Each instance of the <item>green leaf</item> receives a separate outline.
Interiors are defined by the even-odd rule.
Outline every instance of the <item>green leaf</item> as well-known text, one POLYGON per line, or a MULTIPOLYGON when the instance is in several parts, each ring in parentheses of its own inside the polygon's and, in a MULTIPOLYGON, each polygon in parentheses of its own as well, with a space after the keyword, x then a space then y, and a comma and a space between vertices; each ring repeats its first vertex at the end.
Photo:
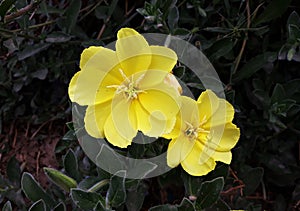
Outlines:
POLYGON ((12 211, 12 209, 11 202, 9 201, 7 201, 4 205, 2 209, 2 211, 12 211))
POLYGON ((292 0, 272 0, 270 4, 268 5, 267 6, 264 12, 255 20, 254 21, 254 25, 256 25, 270 21, 279 17, 286 11, 291 1, 292 0))
POLYGON ((295 11, 293 11, 290 15, 287 21, 287 25, 294 25, 300 27, 300 18, 297 12, 295 11))
POLYGON ((245 185, 244 190, 244 194, 247 195, 251 195, 256 190, 260 183, 262 179, 264 173, 264 169, 260 167, 256 167, 258 168, 251 168, 244 172, 241 176, 241 178, 243 182, 245 185))
POLYGON ((219 199, 212 207, 211 209, 214 210, 219 210, 221 211, 226 210, 230 210, 230 208, 228 204, 221 199, 219 199))
POLYGON ((37 201, 29 208, 29 211, 46 211, 46 207, 45 203, 42 199, 37 201))
POLYGON ((167 204, 168 205, 161 205, 155 206, 150 208, 149 211, 178 211, 178 208, 176 206, 167 204))
POLYGON ((287 56, 289 61, 291 61, 292 58, 296 51, 295 47, 299 44, 297 43, 299 38, 300 40, 300 26, 292 25, 294 24, 289 24, 288 27, 288 39, 289 37, 288 41, 295 44, 293 45, 297 45, 296 46, 292 46, 290 50, 293 49, 293 51, 294 51, 292 55, 289 55, 290 51, 288 52, 288 56, 287 56))
POLYGON ((95 207, 94 207, 93 211, 114 211, 112 209, 108 209, 100 202, 99 201, 95 207))
POLYGON ((233 75, 233 80, 234 82, 238 82, 243 79, 249 78, 250 77, 259 70, 264 67, 267 63, 274 62, 276 59, 277 53, 275 52, 266 52, 262 54, 256 56, 250 60, 239 70, 233 75))
POLYGON ((168 25, 171 31, 173 31, 177 25, 178 24, 179 16, 179 12, 177 7, 175 6, 171 8, 170 8, 168 16, 168 25))
POLYGON ((31 45, 27 46, 27 47, 17 54, 18 60, 21 61, 38 53, 47 49, 51 44, 47 43, 37 43, 39 44, 31 45))
POLYGON ((226 34, 231 32, 233 30, 229 28, 219 27, 207 27, 203 29, 203 30, 211 32, 214 32, 226 34))
POLYGON ((76 157, 72 149, 69 149, 65 156, 63 158, 63 162, 64 168, 67 174, 73 178, 78 181, 80 178, 79 172, 78 169, 78 162, 76 157))
POLYGON ((55 205, 54 201, 41 187, 33 177, 30 173, 24 172, 21 179, 21 187, 27 198, 29 198, 31 201, 36 202, 40 200, 41 198, 49 207, 53 207, 55 205))
POLYGON ((61 202, 55 206, 52 211, 66 211, 66 207, 64 203, 62 202, 61 202))
POLYGON ((7 12, 10 8, 16 1, 17 0, 3 0, 0 5, 0 12, 1 20, 3 20, 7 12))
POLYGON ((210 57, 209 57, 211 61, 217 60, 219 58, 226 55, 231 51, 234 46, 234 42, 230 39, 229 38, 225 38, 223 39, 218 40, 207 50, 208 52, 209 55, 210 53, 210 57))
POLYGON ((70 33, 75 26, 76 24, 79 13, 81 7, 82 1, 74 0, 72 0, 70 4, 66 10, 65 16, 66 14, 65 26, 67 30, 67 33, 70 33))
POLYGON ((117 207, 124 203, 126 199, 125 179, 126 175, 126 171, 122 170, 115 173, 111 178, 109 188, 106 195, 106 199, 111 206, 117 207))
MULTIPOLYGON (((144 183, 140 182, 139 183, 137 189, 132 190, 127 192, 126 203, 127 210, 133 211, 137 211, 141 210, 143 204, 148 188, 144 183)), ((138 182, 137 180, 136 182, 138 182)))
POLYGON ((271 101, 269 96, 267 92, 266 94, 266 91, 262 90, 254 90, 253 93, 255 96, 260 102, 264 108, 268 108, 270 105, 271 101))
MULTIPOLYGON (((102 145, 99 153, 99 149, 97 149, 97 154, 95 155, 96 159, 96 164, 102 168, 109 172, 117 172, 123 169, 126 169, 124 162, 119 154, 112 149, 108 146, 106 144, 102 144, 102 145), (109 160, 111 162, 106 162, 109 160)), ((90 150, 96 150, 96 148, 92 149, 90 150)))
POLYGON ((70 40, 71 40, 72 37, 65 33, 59 31, 57 32, 53 32, 50 34, 48 34, 45 40, 46 42, 51 43, 61 43, 66 42, 70 40))
POLYGON ((89 192, 79 189, 71 189, 71 197, 75 205, 84 210, 91 210, 100 202, 103 204, 105 204, 105 202, 101 195, 97 193, 93 192, 89 192))
POLYGON ((271 102, 272 104, 278 102, 280 102, 286 98, 286 93, 283 86, 281 84, 277 83, 274 88, 271 98, 271 102))
POLYGON ((71 188, 73 188, 77 187, 77 183, 76 182, 73 178, 69 177, 66 175, 57 170, 50 168, 44 167, 43 169, 46 175, 49 179, 51 181, 59 187, 66 191, 67 192, 69 192, 71 188))
POLYGON ((9 161, 7 165, 7 169, 6 170, 7 176, 10 181, 18 186, 19 186, 20 182, 21 174, 20 166, 19 163, 15 157, 12 157, 9 161))
POLYGON ((42 68, 44 69, 40 69, 31 73, 31 77, 34 78, 39 78, 37 79, 43 80, 47 77, 48 71, 48 69, 46 68, 42 68))
POLYGON ((190 196, 197 196, 197 194, 199 191, 201 187, 202 181, 203 183, 203 178, 201 177, 195 177, 190 175, 185 172, 182 172, 181 176, 184 184, 185 190, 189 197, 190 196))
POLYGON ((181 205, 176 205, 178 209, 176 210, 181 211, 194 211, 195 209, 193 202, 192 202, 188 199, 187 198, 183 198, 183 199, 180 204, 181 205))
POLYGON ((208 208, 214 204, 215 203, 216 203, 219 198, 220 193, 222 190, 224 186, 224 179, 223 177, 219 177, 209 181, 203 182, 200 190, 198 194, 197 193, 196 208, 202 208, 200 209, 208 208))
POLYGON ((112 0, 112 3, 110 4, 107 14, 109 18, 113 13, 114 12, 118 2, 118 0, 112 0))

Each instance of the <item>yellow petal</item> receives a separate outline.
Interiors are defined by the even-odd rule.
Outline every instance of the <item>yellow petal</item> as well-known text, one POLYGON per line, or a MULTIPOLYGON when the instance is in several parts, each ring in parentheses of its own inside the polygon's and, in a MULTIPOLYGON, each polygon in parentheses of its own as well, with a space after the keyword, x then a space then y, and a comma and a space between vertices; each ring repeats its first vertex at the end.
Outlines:
POLYGON ((101 104, 91 105, 87 107, 86 113, 84 119, 85 124, 85 128, 89 135, 96 138, 104 138, 104 125, 107 119, 111 112, 111 102, 107 101, 107 102, 101 104))
POLYGON ((71 80, 69 84, 68 91, 69 97, 72 102, 75 102, 75 93, 76 85, 79 75, 81 72, 82 71, 77 71, 79 72, 75 73, 71 80))
POLYGON ((173 74, 169 73, 168 73, 164 80, 164 84, 165 83, 171 86, 176 90, 177 90, 179 94, 182 94, 183 91, 181 86, 176 78, 173 74))
POLYGON ((156 118, 148 113, 142 106, 138 100, 134 100, 132 103, 132 108, 130 108, 136 112, 136 113, 138 129, 146 135, 152 137, 157 137, 162 135, 162 134, 170 132, 173 129, 176 119, 175 117, 166 121, 161 120, 156 118))
POLYGON ((152 55, 150 67, 149 65, 148 70, 158 70, 166 72, 171 72, 171 71, 175 65, 178 59, 176 54, 172 49, 162 46, 150 46, 151 51, 152 55))
POLYGON ((162 137, 169 139, 176 138, 181 134, 179 133, 184 133, 187 127, 187 123, 191 124, 196 127, 198 126, 198 121, 199 123, 198 116, 198 109, 196 101, 189 97, 184 96, 180 96, 179 99, 181 102, 181 107, 176 117, 176 122, 173 129, 170 133, 162 135, 164 136, 162 137))
POLYGON ((127 76, 143 71, 147 70, 151 62, 151 50, 147 42, 143 36, 138 33, 133 29, 127 28, 123 28, 119 30, 117 35, 118 39, 116 42, 116 53, 122 69, 127 76))
POLYGON ((129 135, 130 134, 126 134, 126 138, 123 133, 122 135, 118 129, 116 129, 114 119, 113 121, 112 115, 110 115, 107 120, 105 124, 104 129, 105 136, 108 142, 115 146, 122 148, 126 148, 127 146, 131 144, 132 140, 135 136, 137 134, 130 136, 132 137, 128 137, 129 135))
POLYGON ((135 111, 130 109, 132 104, 121 96, 117 96, 112 102, 111 106, 111 110, 112 112, 105 123, 104 128, 105 137, 106 137, 109 142, 115 146, 118 146, 122 148, 126 147, 131 143, 132 139, 136 136, 137 132, 137 127, 136 120, 135 111))
POLYGON ((102 47, 96 46, 91 46, 91 47, 84 49, 81 55, 80 60, 80 69, 83 69, 86 64, 89 60, 91 58, 98 52, 102 50, 102 47))
POLYGON ((214 114, 208 119, 207 118, 207 122, 201 126, 205 129, 208 129, 212 127, 223 125, 232 121, 234 116, 234 109, 232 105, 224 99, 219 99, 219 104, 218 108, 214 114))
POLYGON ((217 146, 216 150, 219 151, 230 151, 237 143, 239 139, 240 135, 240 130, 232 123, 228 123, 224 126, 220 126, 212 128, 213 134, 211 139, 210 142, 211 145, 217 146))
POLYGON ((166 121, 170 119, 175 117, 180 108, 179 94, 172 88, 162 83, 160 85, 152 89, 146 90, 145 93, 142 93, 138 95, 138 99, 141 104, 143 107, 150 115, 159 120, 166 121))
POLYGON ((193 149, 195 142, 190 140, 183 134, 182 133, 179 137, 174 139, 169 143, 167 151, 167 162, 168 166, 172 168, 176 167, 176 166, 187 158, 193 149))
POLYGON ((81 70, 81 72, 78 77, 73 89, 74 95, 74 101, 81 105, 90 105, 95 104, 96 93, 97 93, 99 86, 103 83, 103 79, 109 74, 109 82, 112 83, 117 84, 121 83, 123 79, 122 79, 121 75, 114 75, 109 73, 118 63, 117 57, 115 52, 111 50, 101 47, 99 47, 98 51, 90 57, 83 57, 90 59, 83 61, 84 65, 81 70))
POLYGON ((224 152, 220 152, 216 151, 213 155, 214 156, 212 156, 215 161, 220 161, 227 164, 231 164, 230 163, 232 159, 232 153, 230 151, 224 152))
POLYGON ((200 122, 206 120, 207 120, 215 113, 219 106, 219 99, 211 90, 207 90, 203 92, 202 92, 197 101, 199 113, 199 116, 200 122))
POLYGON ((184 170, 190 174, 194 176, 202 176, 207 174, 215 168, 216 164, 214 160, 210 157, 208 157, 204 160, 200 159, 203 153, 203 146, 198 142, 196 142, 192 150, 185 160, 182 161, 181 164, 184 170))

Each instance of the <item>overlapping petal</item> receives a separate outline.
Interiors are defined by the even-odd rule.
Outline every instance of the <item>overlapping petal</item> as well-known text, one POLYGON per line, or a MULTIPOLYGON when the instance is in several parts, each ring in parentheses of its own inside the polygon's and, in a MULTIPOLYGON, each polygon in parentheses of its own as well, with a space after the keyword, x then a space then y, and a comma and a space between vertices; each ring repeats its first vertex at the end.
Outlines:
POLYGON ((73 94, 73 101, 81 105, 91 105, 95 104, 96 94, 101 84, 106 82, 102 80, 106 77, 108 77, 110 82, 114 84, 119 83, 122 79, 121 75, 113 74, 108 73, 113 69, 117 67, 114 66, 118 65, 118 61, 115 52, 111 50, 101 47, 90 47, 93 49, 90 52, 89 48, 83 52, 87 52, 82 55, 81 69, 80 74, 76 75, 76 82, 70 83, 69 88, 69 92, 73 94))
POLYGON ((203 161, 199 160, 199 159, 203 152, 204 153, 203 147, 199 142, 195 142, 195 143, 190 153, 189 154, 181 163, 182 166, 185 171, 194 176, 200 176, 205 175, 211 171, 215 168, 216 164, 213 158, 211 157, 209 157, 203 161))
POLYGON ((151 62, 151 49, 144 37, 138 33, 134 29, 128 28, 123 28, 119 30, 117 35, 118 39, 116 43, 116 49, 117 57, 120 63, 122 69, 126 75, 134 74, 142 71, 142 72, 147 70, 151 62))
POLYGON ((104 125, 111 112, 111 103, 108 101, 105 102, 100 104, 91 105, 87 107, 86 113, 84 118, 85 126, 86 131, 92 136, 96 138, 104 138, 104 125))
POLYGON ((138 131, 137 129, 136 116, 136 112, 131 109, 130 108, 131 104, 127 101, 119 96, 118 96, 112 101, 111 106, 111 113, 104 125, 104 132, 105 136, 110 143, 114 145, 122 148, 126 147, 131 144, 132 139, 135 137, 138 131))

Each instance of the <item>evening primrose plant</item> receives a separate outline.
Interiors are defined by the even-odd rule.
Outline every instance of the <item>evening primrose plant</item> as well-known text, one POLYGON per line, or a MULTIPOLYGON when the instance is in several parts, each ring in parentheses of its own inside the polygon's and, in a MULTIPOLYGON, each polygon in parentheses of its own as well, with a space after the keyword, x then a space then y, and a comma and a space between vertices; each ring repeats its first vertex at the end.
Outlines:
POLYGON ((163 137, 170 140, 166 157, 168 166, 174 168, 180 164, 187 173, 194 176, 200 176, 205 175, 214 169, 217 160, 230 165, 232 156, 230 151, 238 141, 240 134, 239 129, 232 123, 234 112, 232 105, 225 100, 217 97, 211 90, 204 91, 197 101, 188 96, 181 96, 182 89, 178 81, 171 72, 177 61, 177 55, 173 50, 165 46, 149 45, 143 36, 133 29, 129 28, 123 28, 118 31, 115 51, 107 48, 93 46, 85 49, 81 55, 80 66, 81 70, 74 75, 69 86, 69 94, 71 101, 83 105, 87 105, 84 120, 85 129, 89 135, 95 138, 104 138, 111 144, 117 147, 124 148, 131 144, 138 131, 149 137, 163 137))

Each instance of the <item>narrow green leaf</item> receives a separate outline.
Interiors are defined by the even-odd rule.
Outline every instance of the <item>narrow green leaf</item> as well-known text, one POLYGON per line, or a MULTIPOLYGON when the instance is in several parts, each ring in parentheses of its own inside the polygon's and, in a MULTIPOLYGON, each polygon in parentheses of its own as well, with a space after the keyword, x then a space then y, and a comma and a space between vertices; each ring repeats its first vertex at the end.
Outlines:
POLYGON ((224 33, 224 34, 228 33, 232 31, 233 30, 229 28, 219 27, 207 27, 203 29, 203 30, 211 32, 224 33))
POLYGON ((7 167, 6 172, 9 180, 18 186, 19 186, 20 183, 21 173, 20 167, 19 163, 15 157, 12 157, 9 161, 7 165, 7 167))
POLYGON ((292 0, 272 0, 269 5, 268 4, 264 12, 254 21, 254 25, 256 25, 270 21, 279 17, 285 12, 289 5, 291 1, 292 0))
POLYGON ((78 162, 76 157, 75 154, 72 149, 69 149, 65 156, 64 155, 63 162, 64 168, 67 174, 73 178, 78 181, 80 178, 79 172, 78 169, 78 162))
POLYGON ((79 189, 71 189, 71 197, 75 205, 84 210, 91 210, 100 202, 103 204, 105 204, 105 202, 101 195, 97 193, 93 192, 89 192, 79 189))
POLYGON ((0 14, 2 21, 7 12, 10 8, 16 1, 17 0, 3 0, 0 5, 0 14))
POLYGON ((67 34, 66 34, 62 32, 58 31, 59 32, 53 32, 46 37, 45 41, 51 43, 61 43, 66 42, 70 40, 71 40, 72 37, 67 34))
POLYGON ((46 211, 46 207, 45 203, 42 199, 40 200, 39 200, 32 205, 29 209, 28 211, 46 211))
POLYGON ((12 209, 11 202, 9 201, 7 201, 4 205, 2 209, 2 211, 12 211, 12 209))
POLYGON ((125 179, 126 175, 126 171, 122 170, 120 171, 119 171, 111 177, 109 188, 106 195, 106 200, 107 198, 108 203, 114 207, 117 207, 124 203, 126 199, 125 179))
POLYGON ((55 205, 54 201, 41 187, 33 177, 30 173, 24 172, 21 179, 21 187, 27 198, 29 198, 31 201, 36 202, 41 199, 50 207, 51 207, 55 205))
POLYGON ((50 168, 44 167, 43 169, 46 175, 49 179, 50 180, 59 187, 66 191, 67 192, 69 192, 71 188, 73 188, 77 187, 77 183, 76 182, 73 178, 69 177, 66 175, 57 170, 50 168))
POLYGON ((20 52, 17 55, 19 61, 23 60, 36 54, 47 49, 50 45, 49 43, 39 43, 34 45, 28 46, 20 52))
POLYGON ((171 31, 173 31, 176 27, 178 23, 179 17, 179 12, 177 7, 175 6, 171 8, 170 8, 168 16, 168 25, 171 31))
POLYGON ((233 80, 234 82, 238 82, 243 79, 249 78, 250 77, 259 70, 265 66, 263 65, 265 65, 270 62, 274 62, 276 59, 277 53, 275 52, 267 52, 256 56, 250 60, 239 70, 233 75, 233 80))
POLYGON ((222 190, 224 186, 224 179, 223 177, 219 177, 214 179, 213 180, 202 183, 201 189, 200 190, 197 196, 196 204, 196 208, 202 208, 200 209, 208 208, 214 204, 219 198, 220 193, 222 190))

